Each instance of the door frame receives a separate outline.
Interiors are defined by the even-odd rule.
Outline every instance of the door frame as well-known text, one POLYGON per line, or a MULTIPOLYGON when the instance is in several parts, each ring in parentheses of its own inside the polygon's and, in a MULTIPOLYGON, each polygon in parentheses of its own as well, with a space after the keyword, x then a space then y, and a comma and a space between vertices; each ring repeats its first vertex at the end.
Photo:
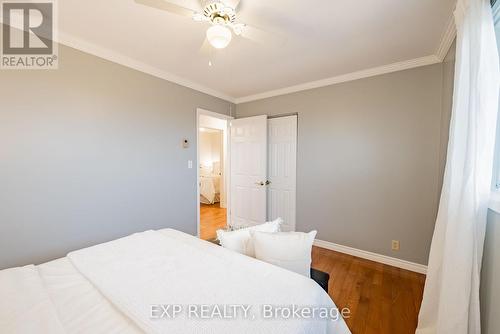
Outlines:
POLYGON ((197 108, 196 111, 196 177, 197 198, 197 237, 200 238, 200 167, 200 158, 199 139, 200 116, 204 115, 227 121, 226 130, 226 138, 225 143, 223 137, 223 153, 225 150, 224 169, 224 182, 226 206, 226 224, 229 224, 230 220, 230 196, 228 195, 230 191, 230 169, 230 121, 234 119, 234 117, 214 112, 201 108, 197 108))

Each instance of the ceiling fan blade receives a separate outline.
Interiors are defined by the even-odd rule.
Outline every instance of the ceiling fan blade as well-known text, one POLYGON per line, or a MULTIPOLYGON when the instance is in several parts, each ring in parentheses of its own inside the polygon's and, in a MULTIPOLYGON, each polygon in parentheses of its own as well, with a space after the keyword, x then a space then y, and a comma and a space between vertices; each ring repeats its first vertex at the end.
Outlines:
POLYGON ((164 0, 135 0, 136 3, 149 7, 157 9, 168 12, 187 17, 192 18, 196 12, 190 9, 185 8, 174 4, 164 0))
POLYGON ((230 7, 236 10, 238 7, 241 1, 239 0, 222 0, 222 1, 225 5, 230 7))
POLYGON ((276 34, 267 32, 258 28, 247 25, 244 25, 241 30, 240 36, 261 44, 272 44, 280 46, 285 44, 286 40, 283 36, 276 34))

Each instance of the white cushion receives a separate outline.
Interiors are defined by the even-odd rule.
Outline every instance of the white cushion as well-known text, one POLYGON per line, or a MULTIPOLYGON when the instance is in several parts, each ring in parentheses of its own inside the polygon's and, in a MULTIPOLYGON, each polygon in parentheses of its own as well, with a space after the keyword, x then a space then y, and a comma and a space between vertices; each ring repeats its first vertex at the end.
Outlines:
POLYGON ((249 231, 276 232, 280 232, 280 226, 283 221, 281 218, 277 218, 276 220, 262 224, 249 227, 241 229, 235 231, 231 231, 217 230, 217 237, 223 247, 249 256, 254 257, 255 255, 252 239, 249 231))
POLYGON ((266 233, 267 232, 251 231, 254 248, 255 246, 255 257, 258 259, 306 276, 310 278, 311 255, 312 247, 317 231, 312 231, 308 233, 296 232, 266 233))

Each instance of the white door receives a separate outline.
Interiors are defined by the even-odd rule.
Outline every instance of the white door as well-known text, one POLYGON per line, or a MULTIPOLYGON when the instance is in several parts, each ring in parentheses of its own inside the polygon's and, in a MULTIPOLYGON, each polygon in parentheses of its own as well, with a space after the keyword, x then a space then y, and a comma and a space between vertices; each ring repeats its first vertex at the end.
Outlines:
POLYGON ((297 116, 288 116, 268 120, 268 139, 269 143, 268 162, 268 178, 270 182, 268 189, 268 220, 273 220, 279 217, 283 218, 284 222, 282 226, 282 231, 294 231, 296 220, 296 166, 297 144, 297 116))
POLYGON ((230 204, 230 209, 231 225, 236 226, 249 226, 264 223, 266 220, 267 193, 266 195, 267 167, 267 115, 231 120, 230 157, 231 161, 230 204))

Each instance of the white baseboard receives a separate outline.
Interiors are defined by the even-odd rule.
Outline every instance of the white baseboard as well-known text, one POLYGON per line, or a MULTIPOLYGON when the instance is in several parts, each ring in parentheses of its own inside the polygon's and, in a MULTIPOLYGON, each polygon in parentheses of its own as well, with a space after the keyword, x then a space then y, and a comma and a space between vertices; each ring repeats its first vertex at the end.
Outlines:
POLYGON ((313 245, 323 248, 347 254, 369 260, 400 268, 411 271, 423 274, 427 274, 427 266, 391 257, 375 253, 354 248, 333 243, 326 241, 316 239, 313 245))

